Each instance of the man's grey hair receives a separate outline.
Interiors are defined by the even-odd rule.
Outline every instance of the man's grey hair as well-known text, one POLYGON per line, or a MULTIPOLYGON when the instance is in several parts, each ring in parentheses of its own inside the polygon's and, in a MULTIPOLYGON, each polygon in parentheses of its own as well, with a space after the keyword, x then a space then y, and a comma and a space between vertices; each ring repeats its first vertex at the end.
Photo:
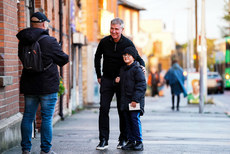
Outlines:
POLYGON ((111 25, 113 25, 117 24, 121 25, 122 28, 124 28, 124 24, 123 20, 117 17, 118 18, 113 18, 115 19, 111 20, 111 25))

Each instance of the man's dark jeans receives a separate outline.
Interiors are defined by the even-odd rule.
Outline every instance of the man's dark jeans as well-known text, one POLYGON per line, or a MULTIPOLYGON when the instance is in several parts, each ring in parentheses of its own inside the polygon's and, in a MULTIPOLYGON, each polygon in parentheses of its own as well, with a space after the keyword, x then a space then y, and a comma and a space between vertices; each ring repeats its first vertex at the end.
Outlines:
POLYGON ((113 79, 102 77, 101 80, 100 95, 101 93, 100 100, 100 104, 99 123, 99 137, 100 141, 103 139, 107 140, 108 142, 109 138, 109 131, 110 133, 109 124, 109 112, 112 99, 114 95, 115 94, 116 94, 117 102, 117 108, 119 116, 120 132, 119 140, 127 140, 126 134, 125 131, 125 121, 123 115, 120 110, 120 100, 121 96, 120 91, 120 86, 114 82, 116 80, 114 79, 113 79))

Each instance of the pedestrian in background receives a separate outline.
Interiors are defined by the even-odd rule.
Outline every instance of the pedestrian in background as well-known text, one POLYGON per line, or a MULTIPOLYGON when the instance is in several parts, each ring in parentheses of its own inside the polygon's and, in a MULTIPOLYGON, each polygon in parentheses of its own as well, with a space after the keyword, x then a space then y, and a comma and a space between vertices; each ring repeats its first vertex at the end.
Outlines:
POLYGON ((164 88, 165 82, 163 72, 161 72, 163 71, 159 72, 159 77, 158 90, 158 95, 162 97, 163 95, 164 97, 164 88))
POLYGON ((123 60, 127 64, 121 68, 120 74, 121 96, 121 101, 120 110, 123 111, 125 120, 126 122, 126 127, 128 139, 128 141, 126 145, 122 147, 122 150, 135 150, 142 151, 143 149, 142 128, 140 118, 140 116, 144 114, 144 100, 146 88, 146 82, 144 73, 141 68, 138 62, 135 61, 137 54, 138 53, 134 47, 129 47, 124 50, 123 56, 123 60))
POLYGON ((164 87, 165 83, 164 76, 164 71, 162 71, 162 65, 160 62, 158 65, 158 74, 159 78, 158 87, 158 95, 162 97, 163 95, 164 97, 164 87))
POLYGON ((41 125, 41 154, 51 154, 56 152, 51 151, 52 143, 51 145, 52 137, 52 121, 56 103, 58 98, 59 84, 59 75, 57 65, 63 66, 68 62, 69 56, 63 52, 61 47, 57 41, 54 37, 49 36, 48 29, 48 22, 50 22, 44 14, 40 12, 37 12, 32 15, 30 19, 31 23, 31 28, 24 29, 17 34, 17 38, 19 39, 19 48, 18 52, 20 60, 23 61, 20 55, 22 54, 24 47, 34 43, 37 39, 42 53, 42 63, 47 69, 43 71, 39 72, 33 72, 23 67, 20 83, 20 93, 24 94, 24 98, 25 104, 22 122, 21 125, 21 135, 22 139, 21 144, 23 154, 29 154, 31 150, 32 124, 35 118, 37 109, 40 103, 41 109, 42 122, 41 125), (42 35, 43 39, 40 39, 42 35))
POLYGON ((177 97, 177 111, 179 111, 180 95, 180 93, 183 93, 185 98, 187 95, 187 93, 185 89, 184 84, 185 78, 183 74, 183 70, 178 64, 176 59, 175 58, 172 62, 172 66, 171 67, 168 71, 164 77, 165 80, 167 85, 170 85, 171 89, 172 99, 172 105, 171 109, 174 110, 174 100, 175 94, 177 97))
POLYGON ((158 90, 159 78, 159 74, 154 66, 153 65, 150 69, 150 71, 148 77, 148 85, 151 89, 151 93, 152 97, 158 96, 159 94, 158 90))
MULTIPOLYGON (((100 142, 96 148, 98 150, 103 150, 108 148, 109 132, 109 112, 112 99, 115 93, 116 95, 119 120, 120 129, 119 142, 116 148, 120 149, 124 145, 127 140, 127 135, 125 131, 125 123, 123 115, 120 109, 120 99, 121 95, 120 88, 120 84, 115 83, 115 79, 119 77, 120 68, 125 64, 122 58, 122 53, 126 47, 132 46, 135 47, 131 40, 122 35, 124 28, 124 23, 120 18, 116 18, 111 21, 110 30, 110 35, 103 38, 99 43, 97 50, 96 50, 94 62, 95 62, 95 68, 97 76, 98 82, 101 85, 100 90, 100 98, 99 121, 99 138, 100 142), (103 74, 101 74, 101 59, 103 55, 103 66, 102 70, 103 74)), ((138 54, 136 60, 143 66, 145 66, 144 62, 138 54)))

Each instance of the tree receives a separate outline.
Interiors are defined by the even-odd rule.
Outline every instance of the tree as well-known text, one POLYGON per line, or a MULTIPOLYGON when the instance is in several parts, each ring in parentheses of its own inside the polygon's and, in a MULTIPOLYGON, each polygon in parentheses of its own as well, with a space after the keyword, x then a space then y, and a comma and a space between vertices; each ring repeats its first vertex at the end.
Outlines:
POLYGON ((230 36, 230 14, 229 1, 227 0, 225 0, 225 4, 224 8, 225 12, 223 18, 223 19, 227 24, 229 26, 225 27, 221 27, 221 33, 223 37, 230 36))
POLYGON ((215 39, 206 39, 207 43, 207 66, 210 71, 214 71, 215 60, 214 51, 214 43, 215 39))

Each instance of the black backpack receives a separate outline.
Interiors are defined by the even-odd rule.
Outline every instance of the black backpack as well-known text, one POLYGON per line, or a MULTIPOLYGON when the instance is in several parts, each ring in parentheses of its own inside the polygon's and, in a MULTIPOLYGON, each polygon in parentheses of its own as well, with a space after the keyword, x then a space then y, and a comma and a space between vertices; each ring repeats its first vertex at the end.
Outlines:
POLYGON ((23 65, 23 68, 30 72, 41 72, 48 69, 52 64, 52 63, 46 67, 43 66, 42 57, 42 53, 40 47, 40 45, 38 41, 46 37, 48 37, 48 35, 43 35, 39 37, 38 40, 31 44, 24 44, 19 52, 19 57, 23 65))

